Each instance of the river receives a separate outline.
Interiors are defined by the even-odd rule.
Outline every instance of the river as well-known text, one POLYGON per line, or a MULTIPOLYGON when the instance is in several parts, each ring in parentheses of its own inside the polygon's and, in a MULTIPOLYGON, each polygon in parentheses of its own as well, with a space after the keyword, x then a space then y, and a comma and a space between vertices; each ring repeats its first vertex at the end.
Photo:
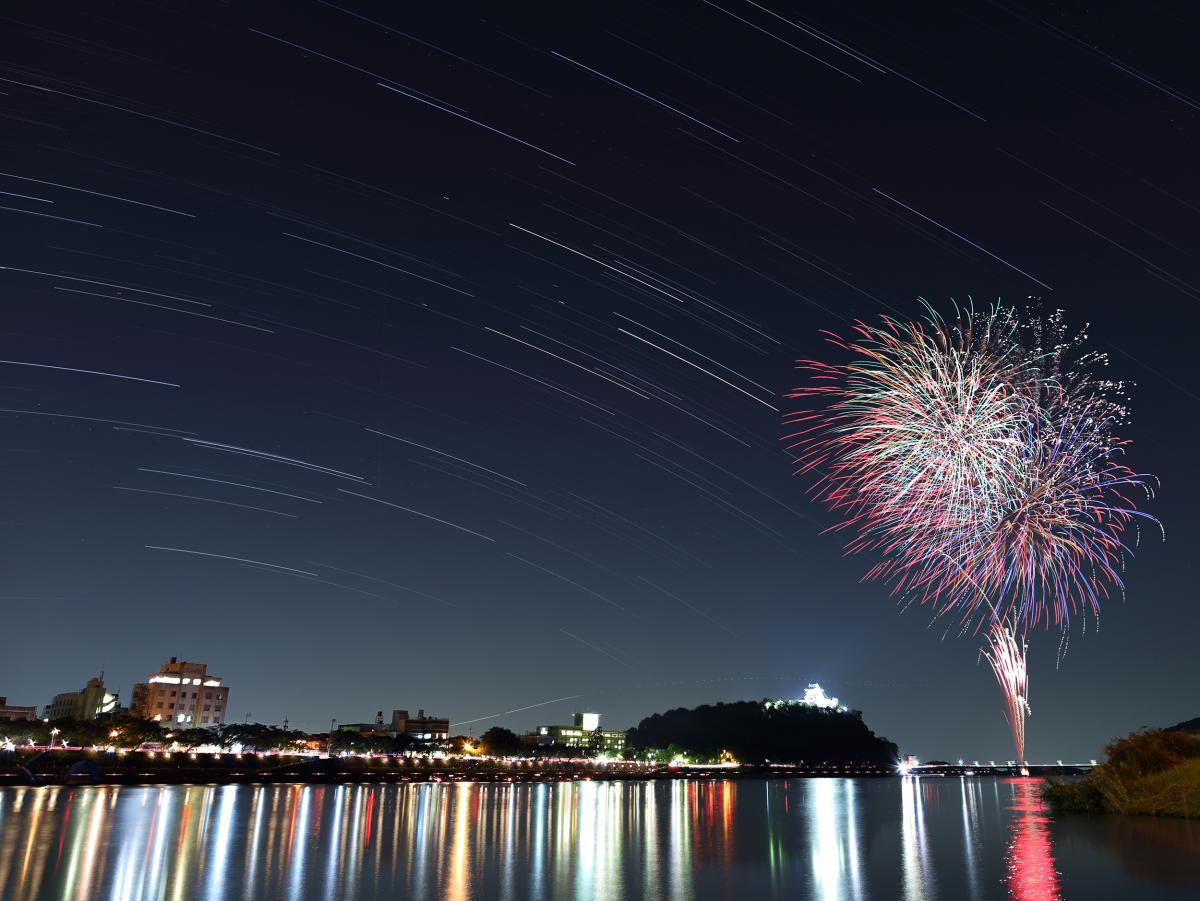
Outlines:
POLYGON ((977 778, 785 780, 680 780, 502 785, 480 784, 192 786, 7 788, 0 790, 0 899, 130 899, 405 899, 706 901, 710 899, 905 899, 911 901, 1194 899, 1200 896, 1200 823, 1183 820, 1051 817, 1040 800, 1037 780, 977 778))

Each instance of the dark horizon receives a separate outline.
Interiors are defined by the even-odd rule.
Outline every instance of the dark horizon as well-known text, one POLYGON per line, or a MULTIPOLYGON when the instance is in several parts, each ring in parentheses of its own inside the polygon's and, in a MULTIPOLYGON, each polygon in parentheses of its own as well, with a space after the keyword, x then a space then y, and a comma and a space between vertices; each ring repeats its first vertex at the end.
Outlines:
POLYGON ((101 671, 122 696, 171 657, 204 663, 230 687, 230 716, 318 731, 400 707, 445 715, 463 731, 567 722, 575 709, 599 711, 606 728, 628 728, 652 713, 726 700, 797 697, 817 681, 907 754, 1001 760, 1012 754, 999 691, 973 640, 861 579, 868 561, 847 556, 778 442, 795 359, 828 357, 821 331, 966 300, 1060 307, 1132 389, 1128 465, 1162 479, 1150 509, 1168 537, 1146 530, 1096 629, 1075 623, 1060 663, 1056 632, 1031 637, 1028 760, 1096 758, 1111 737, 1197 717, 1195 647, 1200 610, 1190 601, 1198 386, 1188 347, 1197 324, 1200 274, 1189 238, 1200 228, 1200 96, 1186 6, 1138 10, 1008 4, 899 11, 887 4, 816 10, 754 3, 620 4, 594 8, 397 10, 380 3, 192 7, 168 2, 101 11, 85 4, 11 9, 1 85, 0 286, 10 313, 0 331, 0 417, 8 492, 0 542, 8 641, 0 666, 0 695, 37 708, 101 671))

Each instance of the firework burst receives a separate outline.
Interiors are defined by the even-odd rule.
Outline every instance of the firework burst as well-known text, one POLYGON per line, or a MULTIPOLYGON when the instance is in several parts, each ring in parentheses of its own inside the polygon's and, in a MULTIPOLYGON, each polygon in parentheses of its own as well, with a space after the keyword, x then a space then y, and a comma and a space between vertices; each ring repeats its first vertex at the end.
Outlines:
POLYGON ((852 358, 843 364, 800 361, 812 382, 788 394, 805 405, 786 417, 788 447, 795 455, 799 474, 815 474, 814 496, 841 517, 831 530, 848 532, 847 553, 874 552, 879 556, 865 578, 887 582, 895 594, 931 605, 938 615, 955 613, 979 626, 1009 619, 1019 632, 1039 625, 1065 627, 1081 607, 1096 612, 1107 593, 1124 588, 1119 572, 1131 548, 1126 535, 1138 518, 1154 519, 1135 509, 1132 493, 1151 494, 1151 481, 1120 463, 1126 445, 1111 433, 1125 409, 1110 397, 1119 384, 1093 379, 1087 368, 1104 357, 1085 353, 1071 366, 1067 359, 1083 338, 1065 339, 1060 314, 1022 324, 1012 308, 996 307, 986 313, 963 312, 951 323, 932 313, 928 323, 898 323, 885 317, 880 328, 857 322, 853 339, 829 338, 852 358))
POLYGON ((1123 384, 1096 377, 1093 370, 1107 363, 1104 355, 1085 350, 1086 332, 1069 333, 1061 313, 1021 318, 1013 308, 996 306, 987 311, 961 310, 949 321, 931 309, 926 321, 903 323, 884 317, 880 326, 855 322, 850 339, 827 333, 831 343, 850 357, 846 363, 798 362, 811 381, 787 395, 802 406, 786 416, 788 449, 794 453, 799 473, 814 475, 813 495, 840 517, 830 531, 848 532, 847 553, 869 552, 877 558, 864 577, 889 584, 894 594, 929 605, 936 616, 957 615, 967 630, 987 631, 985 655, 1004 690, 1019 759, 1023 759, 1024 717, 1028 710, 1024 635, 1040 625, 1065 630, 1081 609, 1098 615, 1102 599, 1124 588, 1121 573, 1139 519, 1158 522, 1136 508, 1131 495, 1152 496, 1152 481, 1121 463, 1127 444, 1113 434, 1126 415, 1123 384))

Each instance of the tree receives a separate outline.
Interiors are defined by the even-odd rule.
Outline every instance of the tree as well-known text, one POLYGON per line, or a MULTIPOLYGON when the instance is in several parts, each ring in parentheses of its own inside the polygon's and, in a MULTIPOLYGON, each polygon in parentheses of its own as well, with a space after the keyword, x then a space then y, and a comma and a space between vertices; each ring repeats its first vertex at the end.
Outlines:
POLYGON ((353 732, 355 731, 334 731, 331 736, 331 751, 338 753, 343 751, 355 753, 395 753, 399 748, 397 740, 387 735, 353 732))
POLYGON ((522 749, 522 745, 519 736, 507 728, 495 726, 485 731, 480 738, 479 743, 484 753, 495 756, 510 756, 518 754, 522 749))
POLYGON ((239 724, 235 723, 226 725, 220 728, 219 744, 227 748, 239 745, 246 751, 278 751, 297 750, 302 747, 307 737, 306 733, 296 730, 287 730, 276 726, 257 723, 239 724))
POLYGON ((460 736, 452 736, 446 740, 445 744, 450 753, 458 754, 469 753, 475 750, 476 744, 469 736, 458 735, 460 736))
POLYGON ((691 760, 716 759, 726 750, 739 761, 755 763, 767 760, 791 763, 814 763, 891 765, 898 758, 897 746, 871 732, 857 713, 811 707, 800 702, 740 702, 706 705, 690 710, 680 708, 646 718, 628 734, 630 747, 666 748, 669 756, 681 751, 691 760))
POLYGON ((157 743, 163 740, 164 730, 159 722, 131 716, 120 716, 107 720, 104 724, 108 735, 107 742, 124 747, 136 747, 149 743, 157 743))
POLYGON ((200 746, 221 744, 222 738, 217 728, 195 728, 178 731, 170 734, 168 741, 179 746, 184 749, 192 749, 200 746))

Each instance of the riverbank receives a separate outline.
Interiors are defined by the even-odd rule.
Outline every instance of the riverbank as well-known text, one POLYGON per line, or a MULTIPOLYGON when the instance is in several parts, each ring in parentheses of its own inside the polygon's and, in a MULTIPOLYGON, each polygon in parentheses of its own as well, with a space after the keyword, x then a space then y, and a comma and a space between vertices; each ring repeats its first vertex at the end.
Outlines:
POLYGON ((1106 746, 1107 762, 1098 766, 1082 781, 1068 783, 1049 782, 1043 794, 1055 811, 1200 818, 1200 738, 1187 733, 1153 730, 1131 734, 1106 746))
POLYGON ((643 780, 680 778, 794 778, 832 776, 877 777, 895 775, 873 766, 752 766, 748 765, 678 766, 627 761, 382 755, 323 756, 280 754, 191 752, 187 751, 25 750, 0 753, 0 786, 58 785, 219 784, 260 783, 382 783, 459 781, 513 783, 589 780, 643 780))

